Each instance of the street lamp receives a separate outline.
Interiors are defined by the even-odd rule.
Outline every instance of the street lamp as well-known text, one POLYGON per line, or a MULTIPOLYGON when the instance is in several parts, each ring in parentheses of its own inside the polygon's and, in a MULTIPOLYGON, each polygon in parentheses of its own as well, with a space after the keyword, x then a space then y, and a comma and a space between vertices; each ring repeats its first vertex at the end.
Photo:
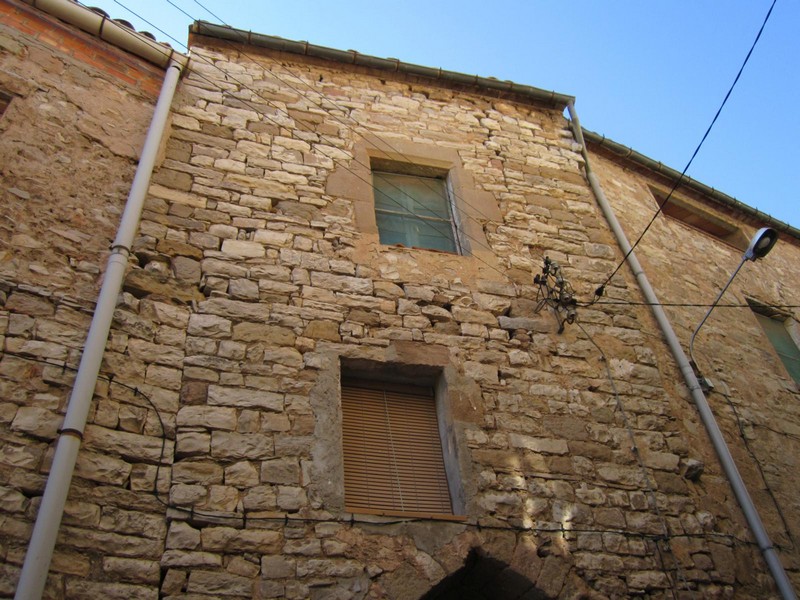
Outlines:
POLYGON ((752 239, 747 249, 743 255, 740 263, 711 306, 693 333, 691 337, 689 349, 690 353, 691 364, 700 383, 704 390, 707 391, 713 388, 711 382, 701 375, 695 361, 693 351, 693 347, 696 335, 720 300, 746 261, 755 261, 767 255, 774 246, 777 241, 778 237, 777 231, 769 227, 765 227, 758 230, 752 239))

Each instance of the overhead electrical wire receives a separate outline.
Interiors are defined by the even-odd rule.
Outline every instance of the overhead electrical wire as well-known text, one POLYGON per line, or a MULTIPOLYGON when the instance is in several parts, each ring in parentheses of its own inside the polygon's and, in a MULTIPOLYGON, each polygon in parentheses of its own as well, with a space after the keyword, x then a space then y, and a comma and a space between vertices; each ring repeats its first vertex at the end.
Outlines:
MULTIPOLYGON (((164 501, 158 489, 159 471, 162 467, 170 467, 172 463, 164 459, 167 441, 175 441, 167 436, 165 423, 158 407, 139 387, 118 381, 110 375, 100 374, 99 378, 133 392, 144 399, 156 415, 158 421, 162 439, 160 457, 155 464, 156 470, 152 494, 158 502, 167 508, 217 522, 221 519, 257 522, 290 522, 364 524, 371 526, 381 525, 385 526, 409 523, 441 522, 446 523, 453 523, 452 519, 442 519, 434 516, 426 517, 405 517, 378 522, 373 519, 363 521, 355 519, 355 515, 339 518, 322 518, 305 516, 295 513, 286 513, 280 516, 248 516, 247 511, 238 512, 224 511, 206 511, 164 501)), ((571 526, 568 530, 562 527, 504 526, 466 522, 465 526, 478 529, 541 533, 594 533, 598 534, 611 533, 633 538, 648 539, 656 542, 664 539, 664 535, 618 529, 606 529, 571 526)), ((714 538, 727 539, 744 546, 756 546, 756 542, 740 538, 733 534, 709 531, 700 533, 674 532, 670 534, 670 538, 705 539, 714 538)), ((77 371, 77 367, 71 366, 62 361, 56 361, 26 354, 2 350, 0 356, 27 361, 63 370, 77 371)), ((616 490, 629 488, 596 482, 587 482, 583 479, 579 480, 594 486, 616 490)), ((116 398, 112 401, 142 408, 142 405, 123 399, 116 398)), ((786 549, 782 545, 775 544, 778 549, 786 549)), ((263 511, 253 511, 258 514, 263 511)))
MULTIPOLYGON (((634 433, 613 377, 607 356, 603 350, 580 321, 575 321, 579 328, 597 350, 604 365, 606 374, 609 381, 617 410, 621 416, 631 444, 630 448, 642 473, 646 495, 653 511, 662 524, 665 546, 674 560, 676 573, 683 585, 683 589, 689 591, 693 598, 694 594, 686 580, 677 557, 672 550, 670 542, 671 536, 666 518, 660 510, 655 493, 655 487, 651 482, 649 472, 645 465, 637 444, 634 433)), ((675 585, 670 578, 672 595, 677 600, 675 585)), ((656 541, 656 549, 664 565, 660 547, 656 541)), ((669 578, 664 568, 665 575, 669 578)))
MULTIPOLYGON (((318 91, 306 82, 301 76, 294 72, 286 66, 281 64, 270 56, 265 57, 274 64, 278 66, 295 78, 311 91, 321 98, 321 103, 316 103, 303 92, 273 71, 269 71, 268 73, 287 87, 298 93, 298 95, 309 101, 314 105, 321 109, 325 110, 322 102, 328 102, 331 106, 345 114, 348 112, 348 109, 340 106, 328 98, 324 97, 321 92, 318 91)), ((231 76, 226 72, 204 57, 202 57, 203 61, 230 77, 230 79, 238 83, 243 87, 284 113, 291 118, 287 111, 264 97, 255 90, 231 76)), ((185 43, 181 42, 135 12, 118 0, 114 0, 114 2, 149 25, 153 27, 183 47, 188 48, 185 43)), ((394 154, 404 159, 409 163, 413 163, 413 160, 385 139, 375 137, 375 139, 394 154)), ((452 194, 455 199, 459 200, 462 204, 471 208, 477 213, 485 218, 489 219, 490 217, 474 204, 469 202, 452 189, 452 194)), ((333 113, 327 112, 328 116, 356 135, 361 135, 357 129, 345 122, 333 113)), ((473 236, 470 236, 466 231, 458 230, 461 234, 488 250, 493 250, 492 248, 473 236)), ((459 216, 471 219, 482 226, 483 224, 477 218, 466 213, 458 206, 452 207, 459 211, 459 216)), ((171 5, 192 20, 197 21, 195 17, 177 5, 171 0, 165 0, 171 5)), ((450 205, 449 199, 438 190, 426 182, 427 187, 450 205)), ((230 27, 234 32, 236 30, 225 23, 211 11, 195 0, 193 1, 200 6, 210 14, 221 21, 226 27, 230 27)), ((345 117, 353 122, 357 127, 363 127, 369 133, 374 135, 375 132, 366 129, 366 127, 351 116, 345 117)), ((240 49, 237 51, 246 58, 257 64, 258 60, 240 49)), ((369 170, 371 165, 363 163, 353 156, 351 160, 357 164, 369 170)), ((418 201, 406 193, 399 187, 391 185, 397 190, 410 199, 418 204, 418 201)), ((374 149, 381 150, 377 146, 375 142, 369 139, 363 140, 374 149)), ((340 160, 329 157, 329 158, 355 175, 355 173, 343 165, 340 160)), ((269 116, 262 113, 254 108, 254 110, 264 117, 269 119, 269 116)), ((316 134, 325 140, 330 141, 324 134, 316 134)), ((369 184, 374 189, 371 182, 366 181, 364 178, 358 177, 363 181, 369 184)), ((508 275, 496 269, 495 270, 506 278, 508 275)), ((229 45, 231 43, 227 40, 218 40, 221 42, 229 45)), ((246 43, 246 39, 242 38, 242 43, 246 43)), ((409 211, 409 215, 415 215, 409 211)), ((436 231, 443 233, 440 229, 436 231)), ((214 83, 210 81, 206 78, 209 83, 214 83)))
POLYGON ((758 42, 769 19, 777 0, 773 1, 749 50, 724 98, 712 120, 683 170, 673 185, 670 191, 638 238, 613 271, 598 289, 601 295, 603 290, 620 269, 651 227, 659 215, 670 200, 673 194, 679 186, 714 126, 740 78, 758 42))
MULTIPOLYGON (((707 131, 691 158, 689 162, 667 198, 661 206, 656 214, 635 243, 628 254, 630 254, 650 227, 657 216, 664 206, 669 200, 672 194, 678 186, 682 178, 688 169, 697 153, 708 135, 715 122, 738 80, 746 63, 750 56, 762 32, 772 10, 777 0, 773 0, 772 6, 768 12, 760 31, 749 52, 735 80, 707 131)), ((157 499, 168 507, 180 510, 190 510, 180 506, 174 506, 164 502, 160 499, 158 490, 159 470, 163 462, 163 455, 165 450, 167 437, 165 426, 158 409, 148 397, 142 392, 138 388, 113 380, 113 376, 107 376, 101 375, 100 377, 104 378, 111 384, 118 385, 128 389, 138 395, 140 395, 148 402, 150 406, 155 412, 161 427, 162 435, 162 443, 161 458, 158 462, 156 467, 155 488, 154 492, 157 499)), ((665 520, 664 525, 665 532, 664 537, 650 535, 627 531, 613 531, 616 533, 627 535, 631 535, 644 538, 654 538, 656 541, 656 548, 660 556, 661 550, 658 544, 658 540, 666 540, 668 546, 670 536, 665 520)), ((579 322, 578 324, 587 336, 592 344, 597 348, 601 355, 603 360, 606 364, 608 376, 611 380, 611 385, 615 395, 616 394, 618 406, 620 406, 620 402, 616 387, 608 367, 608 362, 602 350, 592 338, 591 336, 579 322)), ((673 558, 676 562, 676 571, 678 575, 682 580, 685 589, 691 590, 682 574, 677 560, 673 553, 673 558)), ((328 157, 332 160, 345 168, 360 179, 371 185, 372 183, 357 175, 358 174, 346 167, 339 161, 331 157, 328 157)), ((262 117, 272 121, 272 119, 267 115, 253 107, 252 105, 245 101, 240 99, 240 101, 249 106, 262 117)), ((154 25, 133 11, 129 9, 123 4, 117 0, 114 1, 127 10, 152 26, 154 25)), ((37 361, 51 366, 55 366, 72 370, 76 370, 72 367, 69 367, 65 365, 58 365, 51 362, 39 360, 37 361)), ((687 304, 675 303, 677 304, 662 303, 663 306, 706 306, 708 305, 694 304, 687 304)), ((653 509, 661 516, 655 499, 653 490, 648 485, 648 490, 653 496, 653 509)), ((610 302, 606 301, 599 304, 628 304, 630 305, 645 304, 649 303, 624 302, 610 302)), ((629 433, 635 450, 635 440, 630 426, 627 422, 627 418, 623 412, 623 417, 628 427, 629 433)), ((496 268, 478 257, 475 257, 488 266, 502 275, 507 276, 506 274, 496 268)), ((421 521, 436 520, 434 519, 420 519, 403 519, 397 522, 401 523, 413 521, 421 521)), ((241 82, 237 82, 244 88, 265 100, 262 96, 246 85, 242 84, 241 82)), ((623 261, 606 280, 606 284, 610 281, 622 265, 624 262, 624 258, 623 261)), ((499 529, 504 529, 523 530, 527 531, 532 530, 527 528, 503 527, 496 527, 499 529)), ((193 0, 196 4, 214 16, 218 19, 215 15, 202 4, 196 0, 193 0)), ((208 82, 219 87, 219 85, 194 71, 195 75, 196 75, 208 82)), ((30 360, 34 360, 28 357, 6 353, 2 353, 7 355, 30 360)), ((209 61, 206 61, 228 77, 230 75, 209 61)), ((727 306, 732 307, 749 307, 749 305, 717 305, 723 307, 727 306)), ((598 530, 588 529, 584 531, 590 531, 600 533, 605 533, 610 530, 598 530)), ((487 248, 491 250, 491 247, 486 246, 471 236, 467 236, 472 240, 477 242, 487 248)), ((637 450, 636 449, 635 453, 643 469, 644 468, 643 464, 637 450)), ((204 516, 211 517, 219 517, 219 514, 215 513, 209 513, 204 516)), ((190 15, 178 7, 171 1, 167 0, 171 4, 192 18, 190 15)), ((785 305, 780 308, 796 308, 796 305, 785 305)), ((571 527, 570 532, 579 532, 584 530, 572 528, 571 527)), ((557 530, 549 530, 541 529, 541 531, 558 532, 557 530)), ((708 535, 716 535, 712 533, 713 534, 703 534, 697 537, 705 537, 708 535)), ((180 44, 180 42, 171 36, 167 36, 180 44)), ((167 35, 164 31, 157 27, 155 28, 167 35)), ((484 528, 491 529, 491 526, 483 526, 484 528)), ((269 103, 274 106, 280 110, 274 103, 269 103)), ((325 139, 322 134, 318 134, 321 138, 325 139)), ((741 540, 742 543, 751 543, 746 541, 741 540)), ((237 80, 233 77, 229 77, 234 81, 237 80)), ((675 590, 673 586, 673 595, 675 595, 675 590)), ((357 133, 356 130, 351 128, 352 131, 357 133)), ((674 535, 671 537, 681 537, 680 535, 676 536, 674 535)), ((662 556, 662 568, 664 568, 662 556)), ((224 94, 224 90, 220 87, 220 88, 224 94)), ((291 520, 296 520, 293 516, 291 520)), ((318 107, 322 108, 321 103, 318 107)), ((168 467, 168 464, 163 465, 168 467)), ((732 538, 734 536, 727 536, 732 538)), ((302 78, 299 78, 302 82, 302 78)), ((461 232, 465 234, 467 232, 461 232)), ((133 405, 140 406, 138 404, 133 405)), ((276 76, 279 80, 281 79, 276 76)), ((192 508, 193 513, 195 512, 192 508)), ((471 207, 476 209, 476 207, 471 207)))
MULTIPOLYGON (((217 65, 213 61, 201 56, 192 56, 195 60, 199 59, 224 75, 229 80, 237 84, 290 118, 288 111, 262 95, 251 87, 217 65)), ((186 48, 186 44, 177 39, 118 0, 114 0, 114 2, 176 43, 186 48)), ((374 190, 373 183, 345 164, 342 160, 338 159, 318 148, 325 156, 355 177, 368 185, 374 190)), ((280 123, 246 100, 237 97, 237 101, 247 106, 262 118, 280 127, 280 123)), ((190 64, 188 70, 199 78, 220 90, 224 95, 227 91, 216 82, 193 69, 190 64)), ((470 257, 477 260, 506 279, 510 279, 507 274, 486 261, 476 254, 472 253, 470 257)), ((493 248, 462 229, 458 233, 489 251, 493 253, 493 248)), ((307 131, 319 136, 323 140, 329 142, 333 141, 332 147, 336 147, 335 140, 306 127, 307 131)), ((416 199, 411 196, 404 190, 388 182, 395 189, 415 203, 420 204, 416 199)), ((390 198, 395 204, 410 215, 415 215, 395 199, 390 198)), ((370 166, 360 161, 353 155, 351 161, 370 170, 370 166)), ((440 228, 433 226, 434 230, 441 234, 446 232, 440 228)), ((303 121, 297 121, 298 129, 303 121)))
POLYGON ((738 411, 734 403, 728 394, 718 391, 715 388, 709 391, 719 393, 726 401, 734 417, 739 435, 761 478, 767 493, 770 497, 791 543, 793 548, 795 547, 795 540, 783 510, 774 492, 767 479, 761 463, 755 454, 746 435, 743 424, 738 411))
MULTIPOLYGON (((652 302, 630 301, 624 300, 604 300, 587 303, 580 303, 577 305, 583 307, 608 305, 649 306, 682 307, 708 308, 712 307, 719 308, 748 308, 752 310, 751 305, 744 303, 713 304, 701 303, 659 302, 656 303, 652 302)), ((778 309, 791 309, 800 308, 800 305, 790 304, 770 304, 768 307, 778 309)))
MULTIPOLYGON (((619 270, 627 258, 643 237, 674 192, 708 136, 740 77, 763 31, 777 0, 774 0, 751 47, 723 101, 695 151, 667 197, 635 243, 612 273, 597 290, 602 290, 619 270)), ((338 105, 311 86, 300 76, 270 57, 267 58, 302 83, 322 99, 319 104, 311 102, 325 111, 322 102, 326 101, 332 106, 346 115, 347 109, 338 105)), ((203 56, 203 61, 219 70, 248 90, 288 116, 288 112, 262 96, 257 92, 245 84, 232 77, 203 56)), ((114 0, 118 5, 159 31, 183 47, 188 47, 183 43, 137 13, 118 0, 114 0)), ((494 250, 482 241, 468 234, 462 227, 458 227, 456 232, 487 250, 494 250)), ((472 219, 482 226, 484 225, 475 217, 464 213, 462 209, 446 197, 441 196, 450 206, 458 211, 459 215, 472 219)), ((365 179, 338 160, 328 156, 332 160, 340 166, 374 189, 372 182, 365 179)), ((308 96, 274 72, 270 72, 271 75, 306 99, 311 100, 308 96)), ((454 197, 463 204, 471 208, 481 215, 488 218, 480 209, 456 194, 452 191, 454 197)), ((230 27, 217 15, 198 0, 193 0, 197 5, 224 25, 230 27)), ((352 132, 359 135, 357 130, 340 119, 335 114, 328 112, 326 114, 352 132)), ((405 155, 385 140, 378 138, 381 142, 395 154, 404 158, 409 159, 405 155)), ((198 21, 195 17, 170 0, 165 0, 171 5, 193 21, 198 21)), ((505 278, 507 274, 477 256, 472 256, 505 278)), ((387 182, 394 188, 417 205, 421 204, 399 187, 387 182)), ((654 305, 653 303, 621 302, 601 302, 600 304, 654 305)), ((685 303, 681 304, 662 303, 661 306, 694 306, 699 307, 707 305, 685 303)), ((240 99, 243 103, 247 104, 262 117, 274 122, 269 116, 263 113, 245 101, 240 99)), ((390 197, 395 204, 410 215, 415 215, 396 200, 390 197)), ((370 170, 370 166, 363 163, 353 156, 352 161, 370 170)), ((429 226, 440 234, 446 234, 443 230, 431 224, 429 226)), ((583 306, 589 306, 598 303, 598 296, 591 303, 578 303, 583 306)), ((353 118, 347 116, 357 127, 365 127, 353 118)), ((218 84, 201 75, 198 76, 219 88, 218 84)), ((796 305, 782 305, 775 308, 796 308, 796 305)), ((241 51, 242 55, 256 63, 254 58, 241 51)), ((316 134, 326 141, 331 141, 322 134, 316 134)), ((440 192, 427 184, 434 193, 440 194, 440 192)), ((367 139, 368 144, 377 149, 376 145, 367 139)))
MULTIPOLYGON (((323 103, 327 102, 331 106, 346 115, 349 111, 346 107, 342 107, 312 86, 301 76, 284 64, 268 55, 264 57, 283 70, 298 81, 311 92, 319 97, 320 103, 315 105, 324 110, 323 103)), ((376 137, 375 140, 408 163, 414 163, 412 159, 384 138, 376 137)), ((290 82, 282 78, 272 70, 269 74, 286 86, 296 92, 301 96, 309 100, 308 96, 302 92, 290 82)), ((477 206, 468 202, 453 190, 452 195, 462 203, 471 208, 483 217, 490 219, 490 217, 477 206)), ((329 117, 353 133, 359 136, 359 130, 340 119, 336 114, 328 112, 329 117)), ((197 0, 192 0, 225 26, 230 28, 233 33, 239 35, 238 31, 216 15, 197 0)), ((164 0, 167 2, 192 20, 198 20, 178 6, 171 0, 164 0)), ((426 187, 446 201, 449 200, 440 191, 426 182, 426 187)), ((241 49, 237 49, 241 55, 257 64, 257 59, 251 56, 241 49)), ((357 126, 366 129, 365 125, 359 122, 351 116, 345 116, 357 126)), ((459 213, 480 223, 476 218, 466 214, 458 206, 459 213)), ((372 140, 364 139, 368 144, 377 149, 377 145, 372 140)), ((241 44, 247 44, 247 37, 241 35, 241 44)), ((219 40, 225 43, 231 48, 229 40, 219 40)))

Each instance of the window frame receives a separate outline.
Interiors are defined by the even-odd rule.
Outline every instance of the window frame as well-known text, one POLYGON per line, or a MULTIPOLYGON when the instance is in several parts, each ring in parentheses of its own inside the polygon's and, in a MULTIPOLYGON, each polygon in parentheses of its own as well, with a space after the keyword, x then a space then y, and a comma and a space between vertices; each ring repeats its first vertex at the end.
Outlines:
POLYGON ((354 260, 361 264, 370 264, 375 258, 366 250, 375 243, 380 252, 427 252, 432 260, 447 261, 449 268, 458 270, 459 276, 470 277, 471 269, 469 258, 474 256, 495 268, 502 269, 487 238, 483 222, 502 222, 503 218, 498 201, 494 194, 477 185, 470 171, 466 169, 457 149, 432 142, 422 142, 365 133, 352 146, 352 161, 348 164, 339 164, 326 179, 326 195, 351 201, 353 210, 353 225, 362 235, 355 241, 363 251, 355 253, 354 260), (374 195, 371 176, 373 164, 381 160, 415 169, 434 169, 448 174, 449 193, 452 201, 454 221, 462 254, 438 252, 421 249, 380 245, 374 206, 374 195))
POLYGON ((740 251, 746 250, 749 244, 749 240, 740 228, 727 220, 721 218, 712 212, 674 194, 666 201, 668 193, 655 187, 649 186, 650 191, 657 205, 665 217, 710 237, 740 251))
POLYGON ((429 387, 346 378, 341 385, 345 508, 348 512, 394 516, 416 517, 459 518, 454 513, 454 504, 446 469, 434 389, 429 387))
POLYGON ((421 169, 418 165, 385 161, 373 161, 371 166, 374 198, 374 206, 379 237, 383 245, 397 245, 417 249, 431 250, 460 255, 464 255, 457 208, 454 202, 454 195, 449 171, 437 170, 422 173, 417 171, 431 171, 430 169, 421 169), (427 225, 452 244, 452 249, 446 249, 420 244, 384 243, 385 230, 381 229, 381 214, 396 215, 412 221, 416 219, 427 225), (386 176, 400 178, 414 178, 430 189, 434 195, 440 196, 447 211, 447 218, 418 214, 425 210, 421 200, 415 197, 407 188, 389 180, 386 176), (409 210, 394 198, 383 190, 383 186, 376 183, 380 178, 390 186, 394 187, 403 195, 408 197, 413 203, 409 210), (380 205, 379 194, 383 194, 389 201, 398 203, 398 210, 394 211, 380 205), (420 212, 414 211, 414 205, 420 205, 420 212), (426 183, 436 182, 436 189, 426 183), (446 233, 450 233, 450 237, 446 237, 446 233), (432 225, 439 222, 440 226, 432 225))
POLYGON ((798 386, 800 386, 800 335, 797 330, 797 323, 792 315, 769 305, 748 298, 747 301, 757 321, 760 328, 790 379, 798 386), (779 325, 785 338, 782 342, 789 341, 796 353, 796 357, 787 355, 779 348, 780 344, 776 344, 772 333, 765 324, 767 319, 779 325), (792 366, 793 362, 786 361, 798 361, 798 366, 792 366))
MULTIPOLYGON (((457 371, 447 366, 446 349, 425 347, 424 352, 420 344, 396 342, 397 361, 386 362, 356 357, 340 357, 336 384, 339 400, 334 423, 338 422, 337 432, 338 438, 337 446, 328 448, 327 452, 338 452, 340 477, 338 502, 346 512, 391 517, 430 518, 462 522, 467 518, 467 498, 463 474, 467 472, 470 463, 465 454, 464 440, 455 422, 453 400, 448 390, 455 385, 461 391, 463 384, 457 371), (425 388, 429 391, 436 422, 438 437, 438 449, 444 463, 444 482, 450 498, 450 513, 436 513, 429 511, 403 511, 395 509, 373 509, 349 506, 346 498, 344 456, 344 423, 342 387, 350 381, 356 381, 365 386, 375 386, 395 391, 410 388, 425 388), (404 360, 424 355, 426 360, 404 360)), ((459 402, 470 394, 460 391, 456 398, 459 402)))

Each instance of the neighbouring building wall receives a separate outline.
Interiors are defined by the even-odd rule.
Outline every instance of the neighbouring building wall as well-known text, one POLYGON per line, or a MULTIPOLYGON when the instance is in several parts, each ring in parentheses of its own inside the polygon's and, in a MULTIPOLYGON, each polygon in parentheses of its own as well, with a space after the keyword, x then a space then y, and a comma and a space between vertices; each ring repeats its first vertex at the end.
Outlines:
MULTIPOLYGON (((60 426, 107 259, 164 72, 68 26, 23 3, 1 1, 0 6, 0 90, 11 99, 0 121, 0 414, 0 596, 9 597, 14 591, 53 454, 56 429, 60 426)), ((138 331, 188 318, 188 309, 142 303, 123 297, 84 441, 48 581, 46 598, 147 597, 142 588, 116 584, 135 582, 155 591, 160 581, 159 563, 166 533, 164 509, 151 492, 163 436, 155 408, 134 391, 108 383, 107 377, 151 363, 154 352, 126 334, 126 327, 138 331)), ((174 427, 178 389, 139 386, 158 407, 168 433, 174 427)), ((172 454, 168 443, 165 461, 172 454)))
MULTIPOLYGON (((800 241, 788 233, 782 233, 771 254, 756 262, 747 262, 696 337, 694 348, 699 369, 715 386, 708 399, 770 535, 788 569, 797 570, 799 557, 795 550, 800 519, 799 486, 794 475, 800 450, 800 386, 786 370, 748 301, 775 317, 799 346, 798 316, 800 241)), ((700 227, 716 218, 727 224, 730 232, 712 235, 675 218, 660 215, 636 250, 653 286, 687 352, 691 335, 742 259, 743 247, 764 224, 682 187, 674 195, 677 203, 689 208, 688 220, 701 214, 700 227), (668 305, 694 303, 701 306, 672 306, 668 305)), ((645 227, 674 182, 643 172, 632 164, 615 159, 596 148, 592 162, 605 191, 632 243, 645 227)), ((726 483, 706 476, 701 480, 706 492, 720 499, 730 494, 726 483)), ((703 458, 714 469, 713 455, 703 458)))

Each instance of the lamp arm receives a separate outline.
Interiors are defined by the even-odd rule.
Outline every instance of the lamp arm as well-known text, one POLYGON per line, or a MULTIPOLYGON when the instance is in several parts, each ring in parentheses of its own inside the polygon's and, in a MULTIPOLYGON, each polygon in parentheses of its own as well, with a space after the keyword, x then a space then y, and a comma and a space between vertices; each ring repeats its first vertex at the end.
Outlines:
POLYGON ((742 267, 748 259, 745 254, 740 263, 718 295, 716 299, 711 306, 691 336, 689 351, 691 362, 695 369, 697 369, 697 367, 693 352, 694 341, 698 332, 719 302, 726 291, 742 267))

